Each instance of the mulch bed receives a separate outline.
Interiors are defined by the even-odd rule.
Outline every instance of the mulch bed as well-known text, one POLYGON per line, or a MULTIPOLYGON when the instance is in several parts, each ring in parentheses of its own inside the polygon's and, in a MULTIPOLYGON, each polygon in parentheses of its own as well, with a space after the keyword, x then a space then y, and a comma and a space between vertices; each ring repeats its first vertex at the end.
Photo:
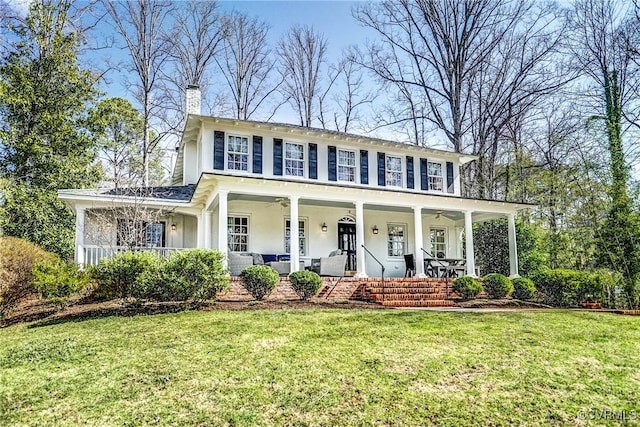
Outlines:
POLYGON ((505 299, 479 299, 467 301, 457 301, 455 306, 462 308, 511 308, 515 309, 522 308, 537 308, 542 309, 549 308, 553 308, 553 307, 546 305, 529 301, 525 301, 507 298, 505 299))
POLYGON ((148 315, 168 313, 174 313, 187 310, 201 310, 205 311, 218 310, 263 310, 286 309, 314 309, 321 308, 344 309, 364 308, 369 309, 382 309, 386 308, 377 304, 353 300, 337 300, 333 301, 319 300, 303 301, 299 300, 287 301, 221 301, 201 303, 181 302, 139 302, 123 299, 104 301, 79 300, 60 310, 51 304, 39 299, 32 299, 21 304, 0 321, 0 327, 5 327, 17 324, 35 322, 30 326, 43 326, 51 324, 113 316, 121 316, 148 315))

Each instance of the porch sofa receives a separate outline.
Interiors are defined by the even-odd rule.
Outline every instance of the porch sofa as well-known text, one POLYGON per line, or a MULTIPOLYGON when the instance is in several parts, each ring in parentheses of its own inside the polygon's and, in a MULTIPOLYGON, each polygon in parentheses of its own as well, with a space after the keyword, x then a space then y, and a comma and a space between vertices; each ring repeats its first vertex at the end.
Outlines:
MULTIPOLYGON (((245 253, 230 253, 228 257, 228 264, 231 276, 238 276, 242 271, 245 268, 252 265, 267 265, 272 267, 281 275, 289 274, 290 270, 290 258, 288 254, 283 254, 279 255, 273 254, 245 253)), ((301 269, 304 269, 304 264, 301 260, 301 269)))

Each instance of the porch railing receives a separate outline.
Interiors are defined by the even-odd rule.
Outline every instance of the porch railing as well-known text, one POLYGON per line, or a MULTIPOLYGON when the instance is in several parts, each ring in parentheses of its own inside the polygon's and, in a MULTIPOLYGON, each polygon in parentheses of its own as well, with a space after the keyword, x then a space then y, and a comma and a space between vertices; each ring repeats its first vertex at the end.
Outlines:
POLYGON ((162 247, 139 247, 133 248, 122 246, 110 246, 88 245, 83 245, 82 249, 84 253, 84 265, 96 265, 100 260, 105 258, 109 259, 113 257, 115 254, 128 251, 147 251, 156 253, 163 257, 167 256, 171 253, 177 251, 183 250, 186 248, 162 247))
POLYGON ((385 285, 384 278, 385 268, 383 263, 379 261, 371 251, 362 244, 362 248, 366 251, 366 253, 372 257, 374 261, 376 261, 381 268, 381 281, 382 299, 383 304, 385 300, 385 285))

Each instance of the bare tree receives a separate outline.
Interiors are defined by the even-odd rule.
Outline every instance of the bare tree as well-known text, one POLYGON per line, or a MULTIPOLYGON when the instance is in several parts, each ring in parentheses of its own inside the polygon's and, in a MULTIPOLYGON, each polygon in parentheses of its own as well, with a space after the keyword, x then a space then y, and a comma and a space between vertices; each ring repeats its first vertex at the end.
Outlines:
POLYGON ((376 97, 375 91, 367 87, 361 67, 348 56, 339 61, 338 65, 330 69, 328 73, 328 83, 325 89, 318 98, 319 120, 322 127, 326 129, 332 127, 341 132, 348 132, 353 128, 359 126, 362 118, 360 112, 364 105, 372 103, 376 97))
POLYGON ((102 255, 111 256, 123 248, 129 250, 139 250, 147 248, 163 248, 163 228, 167 226, 160 221, 173 213, 170 209, 160 206, 148 205, 148 199, 152 198, 158 194, 154 187, 111 190, 109 196, 126 196, 128 202, 124 203, 117 197, 103 207, 90 209, 87 214, 87 224, 85 230, 88 238, 96 244, 105 249, 100 249, 102 255))
POLYGON ((627 191, 629 179, 629 169, 623 143, 624 130, 623 125, 624 118, 630 116, 625 112, 637 107, 636 96, 640 82, 638 78, 639 66, 633 61, 634 49, 629 41, 638 40, 638 23, 634 13, 619 3, 611 0, 582 0, 574 4, 572 23, 575 49, 574 54, 579 61, 586 76, 590 77, 597 91, 594 106, 595 115, 604 121, 610 159, 611 183, 609 193, 611 200, 611 206, 607 220, 602 225, 599 243, 599 258, 602 263, 621 272, 624 276, 626 283, 625 289, 629 298, 630 305, 636 305, 638 293, 636 287, 637 280, 640 275, 640 235, 633 219, 631 205, 627 191))
MULTIPOLYGON (((280 82, 273 82, 271 78, 275 60, 267 43, 268 27, 266 23, 250 18, 244 14, 234 12, 228 17, 227 30, 224 35, 220 53, 214 57, 219 69, 223 76, 228 90, 222 91, 229 94, 231 99, 230 106, 233 117, 246 120, 254 116, 276 90, 280 82)), ((276 107, 271 110, 271 115, 275 114, 276 107)), ((220 99, 226 99, 223 95, 220 99)))
POLYGON ((278 43, 278 53, 281 63, 281 71, 284 81, 281 90, 299 116, 301 126, 310 127, 314 116, 315 105, 320 91, 320 70, 325 60, 327 45, 326 39, 319 33, 314 31, 312 27, 295 25, 290 30, 278 43))
POLYGON ((153 116, 164 110, 164 105, 161 99, 155 98, 160 72, 169 59, 169 41, 164 35, 165 26, 168 24, 174 8, 170 2, 159 0, 103 0, 102 3, 115 30, 122 39, 132 61, 126 69, 135 75, 136 81, 132 83, 134 94, 142 108, 144 124, 144 132, 142 152, 143 160, 143 186, 149 186, 149 159, 151 154, 159 145, 164 134, 159 132, 155 138, 151 139, 151 124, 153 116))
POLYGON ((469 83, 469 120, 472 139, 471 152, 480 156, 467 175, 467 194, 482 197, 495 197, 496 185, 495 167, 503 151, 514 153, 517 161, 523 149, 520 136, 530 119, 529 115, 537 105, 548 100, 549 95, 557 92, 576 76, 561 56, 560 47, 564 40, 564 25, 560 18, 560 10, 552 4, 526 3, 521 9, 517 24, 510 33, 504 34, 494 50, 486 55, 485 60, 477 69, 469 83))
POLYGON ((175 13, 172 27, 166 36, 171 46, 169 53, 171 66, 163 71, 163 83, 165 106, 173 112, 172 117, 168 117, 173 123, 172 128, 176 134, 182 131, 184 122, 185 88, 189 85, 197 85, 205 94, 210 85, 211 67, 217 54, 225 34, 226 22, 218 11, 218 5, 216 1, 189 0, 178 4, 178 8, 175 13))
POLYGON ((361 64, 373 73, 383 83, 397 91, 397 101, 405 100, 394 115, 382 122, 381 126, 409 124, 415 130, 410 141, 416 144, 422 144, 425 136, 417 131, 426 127, 420 122, 424 121, 443 132, 456 152, 466 148, 463 140, 468 130, 469 82, 507 32, 512 31, 521 13, 523 0, 500 1, 496 0, 422 0, 417 2, 403 0, 398 2, 386 1, 358 6, 354 11, 355 18, 378 34, 380 41, 370 44, 365 52, 357 52, 361 64))

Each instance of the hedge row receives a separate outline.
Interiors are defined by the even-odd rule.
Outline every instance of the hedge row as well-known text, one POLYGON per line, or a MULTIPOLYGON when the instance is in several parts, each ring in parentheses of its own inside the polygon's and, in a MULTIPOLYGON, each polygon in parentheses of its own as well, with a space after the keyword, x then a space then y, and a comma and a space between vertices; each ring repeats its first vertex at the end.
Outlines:
POLYGON ((490 298, 503 298, 511 295, 515 298, 523 300, 535 299, 545 304, 557 307, 576 307, 583 301, 587 300, 600 301, 607 307, 616 307, 616 300, 622 292, 622 277, 618 274, 607 270, 581 271, 562 269, 541 269, 527 278, 516 278, 512 280, 500 274, 489 274, 480 281, 468 276, 460 277, 454 281, 453 289, 464 299, 473 299, 484 289, 490 298))
POLYGON ((97 266, 90 268, 90 274, 96 281, 95 296, 106 299, 130 297, 160 301, 175 301, 215 299, 216 294, 229 289, 229 278, 223 264, 223 254, 218 251, 203 249, 192 249, 173 252, 167 257, 161 257, 152 252, 138 251, 120 253, 110 259, 103 259, 97 266))

